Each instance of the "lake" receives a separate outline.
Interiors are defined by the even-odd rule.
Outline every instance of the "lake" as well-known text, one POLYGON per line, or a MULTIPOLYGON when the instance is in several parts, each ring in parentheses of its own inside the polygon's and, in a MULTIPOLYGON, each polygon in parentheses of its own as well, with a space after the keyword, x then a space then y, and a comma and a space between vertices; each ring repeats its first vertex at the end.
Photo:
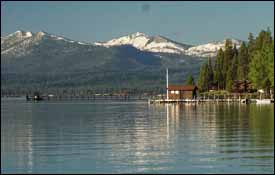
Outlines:
POLYGON ((55 101, 27 102, 23 99, 18 98, 1 98, 1 173, 274 173, 274 104, 269 105, 243 104, 229 104, 225 103, 217 104, 149 104, 145 102, 79 101, 55 101))

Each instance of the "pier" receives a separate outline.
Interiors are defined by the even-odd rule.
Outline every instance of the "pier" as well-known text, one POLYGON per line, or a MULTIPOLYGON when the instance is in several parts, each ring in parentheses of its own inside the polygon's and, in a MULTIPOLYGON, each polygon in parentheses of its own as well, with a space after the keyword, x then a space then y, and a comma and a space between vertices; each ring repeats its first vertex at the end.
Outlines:
MULTIPOLYGON (((148 102, 150 104, 159 103, 242 103, 246 104, 251 103, 258 103, 258 99, 241 99, 237 98, 231 99, 227 98, 229 99, 149 99, 148 102)), ((266 103, 274 103, 274 99, 265 99, 266 103)))
POLYGON ((160 98, 157 97, 152 99, 148 99, 148 104, 161 103, 215 103, 242 103, 246 104, 250 103, 265 104, 274 103, 274 100, 273 95, 270 97, 265 97, 265 99, 262 99, 262 94, 260 94, 260 98, 256 98, 258 94, 244 93, 229 93, 227 92, 222 94, 211 91, 207 93, 198 94, 197 91, 198 91, 198 87, 194 85, 169 85, 169 82, 168 69, 166 69, 166 97, 164 97, 164 93, 160 98))
POLYGON ((231 102, 229 103, 233 102, 246 103, 251 102, 251 100, 245 99, 150 99, 149 98, 148 103, 152 104, 155 103, 199 103, 210 102, 214 103, 227 102, 231 102))

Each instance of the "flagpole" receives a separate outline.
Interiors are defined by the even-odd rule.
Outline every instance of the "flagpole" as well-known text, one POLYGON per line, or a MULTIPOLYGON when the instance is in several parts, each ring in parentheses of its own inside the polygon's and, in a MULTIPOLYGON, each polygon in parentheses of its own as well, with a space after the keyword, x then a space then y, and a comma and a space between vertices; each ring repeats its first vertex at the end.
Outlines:
POLYGON ((166 70, 166 99, 168 100, 169 99, 168 92, 168 67, 166 70))

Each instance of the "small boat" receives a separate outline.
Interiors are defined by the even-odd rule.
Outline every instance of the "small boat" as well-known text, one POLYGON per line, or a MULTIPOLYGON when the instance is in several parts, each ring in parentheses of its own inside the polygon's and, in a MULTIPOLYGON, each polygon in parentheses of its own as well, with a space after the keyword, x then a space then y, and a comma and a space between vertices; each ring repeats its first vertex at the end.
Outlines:
POLYGON ((27 94, 26 99, 28 101, 40 101, 44 99, 41 97, 42 96, 36 95, 32 97, 29 97, 27 94))
POLYGON ((271 103, 271 99, 256 99, 256 104, 270 104, 271 103))

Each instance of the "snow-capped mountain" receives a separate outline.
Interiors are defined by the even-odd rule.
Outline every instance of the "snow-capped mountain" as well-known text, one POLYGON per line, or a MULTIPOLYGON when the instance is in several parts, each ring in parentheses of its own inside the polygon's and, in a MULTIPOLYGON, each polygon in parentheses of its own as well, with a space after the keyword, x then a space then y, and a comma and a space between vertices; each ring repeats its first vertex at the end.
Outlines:
MULTIPOLYGON (((213 42, 196 46, 190 48, 186 50, 185 54, 188 55, 192 56, 205 57, 215 57, 217 53, 220 48, 224 50, 225 49, 225 45, 226 39, 220 42, 213 42)), ((235 39, 231 39, 233 45, 236 45, 236 48, 239 48, 241 44, 242 41, 240 40, 235 39)))
MULTIPOLYGON (((194 46, 186 44, 179 43, 168 39, 162 36, 147 36, 147 35, 143 33, 138 32, 133 34, 114 39, 111 40, 106 42, 96 42, 95 45, 103 46, 108 47, 124 45, 131 45, 140 50, 161 53, 167 53, 182 54, 191 56, 202 57, 214 57, 220 48, 224 49, 226 39, 220 42, 213 42, 196 46, 194 46)), ((235 43, 237 47, 238 48, 239 48, 242 41, 234 39, 231 39, 234 46, 235 43)))
POLYGON ((73 41, 75 40, 68 39, 62 36, 53 35, 43 31, 38 31, 40 32, 35 33, 28 31, 20 31, 20 30, 8 35, 3 37, 1 37, 1 55, 3 54, 7 54, 12 55, 17 57, 19 56, 23 56, 31 52, 32 51, 34 46, 37 46, 43 42, 41 41, 48 42, 61 42, 65 44, 84 45, 91 45, 91 44, 78 41, 73 41))
POLYGON ((190 47, 192 46, 190 45, 182 44, 168 39, 162 36, 147 36, 147 35, 143 33, 138 32, 133 34, 125 36, 105 42, 96 42, 95 45, 103 46, 108 47, 124 45, 131 45, 140 50, 145 51, 155 52, 162 53, 174 53, 179 54, 184 53, 184 51, 190 47))
MULTIPOLYGON (((130 45, 134 47, 139 50, 144 51, 156 53, 168 53, 184 55, 192 56, 197 57, 214 57, 220 48, 224 49, 225 44, 225 40, 221 41, 212 42, 205 44, 195 46, 187 44, 180 43, 169 39, 159 35, 155 36, 149 36, 143 33, 139 32, 132 34, 113 39, 106 42, 102 42, 88 43, 69 39, 62 36, 55 35, 42 31, 36 33, 21 31, 16 31, 16 32, 1 38, 1 54, 8 54, 10 53, 14 55, 23 55, 28 53, 32 50, 32 46, 37 45, 43 41, 63 42, 65 44, 72 44, 76 47, 85 45, 86 46, 102 46, 107 48, 115 46, 130 45)), ((242 41, 235 39, 231 39, 233 44, 234 44, 239 48, 242 41)))

